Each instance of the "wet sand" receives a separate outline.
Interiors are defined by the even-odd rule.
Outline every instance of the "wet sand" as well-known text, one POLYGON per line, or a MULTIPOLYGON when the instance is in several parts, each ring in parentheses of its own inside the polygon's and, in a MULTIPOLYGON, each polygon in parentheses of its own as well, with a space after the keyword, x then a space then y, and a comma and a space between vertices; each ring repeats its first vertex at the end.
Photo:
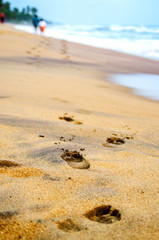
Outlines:
POLYGON ((94 240, 143 239, 150 240, 159 238, 159 188, 158 183, 159 175, 158 171, 159 159, 159 102, 133 95, 129 89, 109 82, 109 73, 148 73, 159 74, 159 62, 108 50, 99 49, 21 32, 7 25, 0 28, 0 143, 0 240, 22 239, 73 240, 94 240))

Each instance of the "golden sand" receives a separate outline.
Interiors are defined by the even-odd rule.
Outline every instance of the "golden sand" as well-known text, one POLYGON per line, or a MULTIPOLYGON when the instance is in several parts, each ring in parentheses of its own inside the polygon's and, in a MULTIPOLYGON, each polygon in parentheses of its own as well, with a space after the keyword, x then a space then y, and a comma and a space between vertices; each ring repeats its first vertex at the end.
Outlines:
POLYGON ((26 239, 31 240, 43 239, 82 240, 104 240, 133 239, 155 240, 159 239, 159 187, 158 183, 159 175, 158 169, 159 163, 159 102, 133 95, 129 89, 114 84, 108 81, 111 73, 150 73, 159 74, 159 62, 108 50, 99 49, 54 39, 29 34, 15 30, 11 25, 0 27, 0 150, 0 240, 26 239), (66 160, 61 157, 66 155, 69 151, 77 156, 71 163, 71 158, 66 160), (77 164, 82 164, 83 159, 88 163, 89 168, 78 169, 77 164))

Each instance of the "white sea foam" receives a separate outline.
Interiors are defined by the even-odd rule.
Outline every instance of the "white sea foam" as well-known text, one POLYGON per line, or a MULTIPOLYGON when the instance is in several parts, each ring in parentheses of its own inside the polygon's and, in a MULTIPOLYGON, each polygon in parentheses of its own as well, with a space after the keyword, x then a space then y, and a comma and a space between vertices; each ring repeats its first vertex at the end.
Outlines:
POLYGON ((111 25, 111 30, 114 31, 132 31, 138 33, 147 33, 145 32, 150 33, 159 33, 159 26, 155 26, 157 27, 153 26, 149 27, 143 26, 123 26, 115 25, 111 25))

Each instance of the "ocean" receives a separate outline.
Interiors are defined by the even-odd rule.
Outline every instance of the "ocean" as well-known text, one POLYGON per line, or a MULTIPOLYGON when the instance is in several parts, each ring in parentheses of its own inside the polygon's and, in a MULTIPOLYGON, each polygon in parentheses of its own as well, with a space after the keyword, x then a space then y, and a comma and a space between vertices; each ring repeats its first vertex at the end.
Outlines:
MULTIPOLYGON (((45 36, 53 37, 58 39, 62 39, 91 46, 109 49, 131 54, 148 58, 159 60, 159 25, 153 26, 142 25, 138 26, 132 25, 129 26, 123 25, 74 25, 56 24, 48 25, 45 32, 45 36)), ((139 74, 131 75, 120 75, 116 74, 112 80, 112 81, 125 86, 133 88, 135 94, 138 94, 155 100, 159 100, 159 75, 154 75, 150 74, 144 75, 139 74)), ((16 25, 15 27, 18 29, 33 33, 33 27, 26 25, 16 25)))

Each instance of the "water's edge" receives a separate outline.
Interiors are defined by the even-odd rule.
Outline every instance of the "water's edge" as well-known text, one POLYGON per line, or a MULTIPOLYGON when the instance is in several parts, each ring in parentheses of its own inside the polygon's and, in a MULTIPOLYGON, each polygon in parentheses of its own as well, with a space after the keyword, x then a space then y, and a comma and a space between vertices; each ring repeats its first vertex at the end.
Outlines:
MULTIPOLYGON (((132 91, 134 94, 142 96, 152 100, 156 100, 159 101, 159 75, 151 74, 114 74, 110 76, 110 81, 116 84, 124 86, 132 89, 132 91)), ((15 25, 14 27, 17 29, 28 32, 33 33, 33 29, 32 26, 15 25)), ((63 38, 63 34, 62 36, 53 36, 56 38, 62 39, 63 38)), ((67 40, 68 36, 66 36, 66 40, 74 42, 73 39, 68 39, 67 40)), ((47 34, 44 36, 48 37, 47 36, 53 37, 51 34, 47 34)), ((73 36, 69 36, 70 38, 73 36)))
POLYGON ((132 92, 136 95, 142 96, 152 100, 156 100, 159 101, 159 75, 151 74, 112 74, 114 75, 110 76, 110 81, 116 84, 127 87, 132 89, 132 92))

